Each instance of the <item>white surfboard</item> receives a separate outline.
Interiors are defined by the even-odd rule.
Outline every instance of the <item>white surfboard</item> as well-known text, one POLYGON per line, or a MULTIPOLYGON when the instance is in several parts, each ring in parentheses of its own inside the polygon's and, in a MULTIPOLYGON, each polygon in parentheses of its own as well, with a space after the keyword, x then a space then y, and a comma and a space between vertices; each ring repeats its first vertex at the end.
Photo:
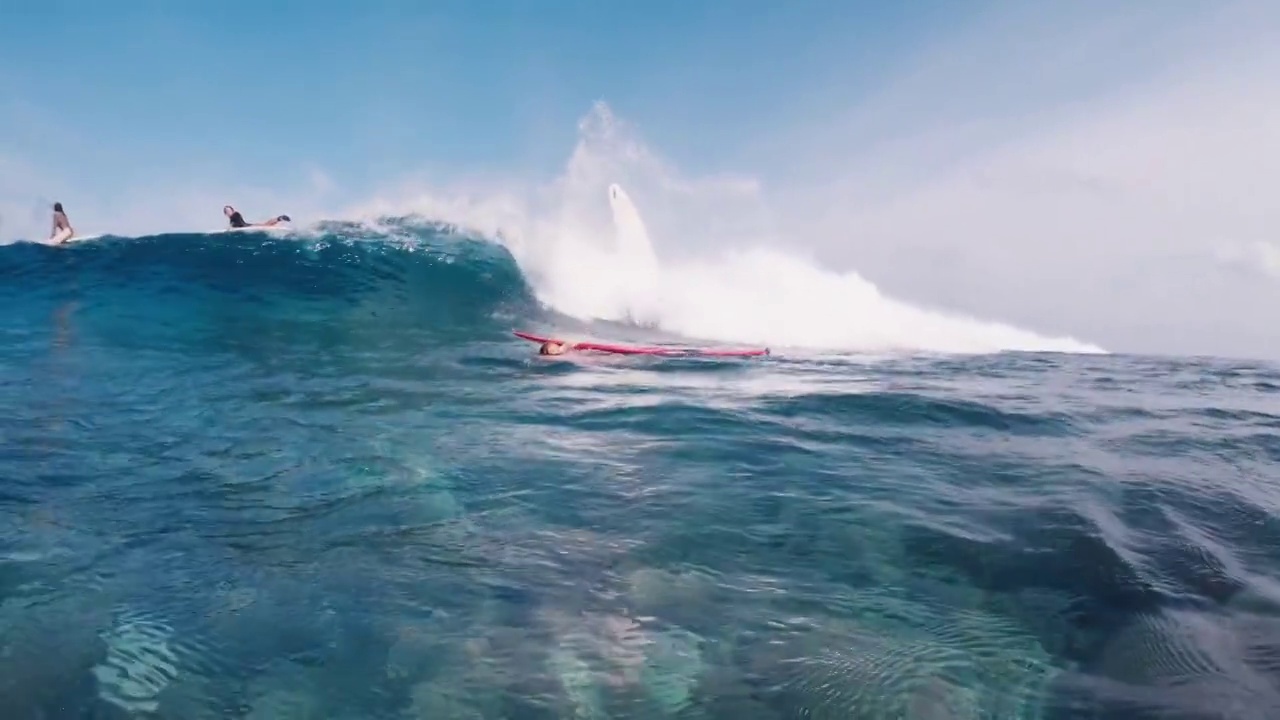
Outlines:
POLYGON ((283 233, 291 231, 292 227, 287 224, 279 224, 271 226, 252 226, 240 228, 222 228, 214 232, 228 233, 243 232, 254 232, 283 233))
POLYGON ((76 234, 64 239, 66 233, 60 233, 50 238, 46 238, 40 241, 43 244, 57 246, 74 244, 85 241, 101 239, 106 234, 76 234))

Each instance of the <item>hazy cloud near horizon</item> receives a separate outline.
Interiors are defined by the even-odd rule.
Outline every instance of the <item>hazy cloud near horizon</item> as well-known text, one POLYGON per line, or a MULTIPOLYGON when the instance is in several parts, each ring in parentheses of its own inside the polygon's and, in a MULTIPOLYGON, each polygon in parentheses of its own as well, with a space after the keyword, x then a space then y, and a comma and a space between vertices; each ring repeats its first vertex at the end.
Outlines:
POLYGON ((790 183, 774 192, 792 230, 829 263, 856 268, 890 293, 931 305, 1002 319, 1042 332, 1071 334, 1119 351, 1280 357, 1280 326, 1270 320, 1280 300, 1280 207, 1274 196, 1280 165, 1280 5, 1238 1, 1175 14, 1148 4, 1142 10, 1063 16, 1010 10, 957 36, 943 50, 956 58, 952 65, 931 55, 835 120, 814 124, 792 137, 791 161, 778 161, 790 183))

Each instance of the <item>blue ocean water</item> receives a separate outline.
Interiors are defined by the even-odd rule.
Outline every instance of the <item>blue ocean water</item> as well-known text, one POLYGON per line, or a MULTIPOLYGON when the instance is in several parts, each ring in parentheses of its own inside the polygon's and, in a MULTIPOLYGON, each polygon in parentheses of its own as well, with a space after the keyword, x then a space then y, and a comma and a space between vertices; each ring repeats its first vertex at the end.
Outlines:
POLYGON ((154 717, 175 719, 720 718, 1280 718, 1280 368, 1262 363, 1104 355, 841 356, 781 351, 759 359, 537 358, 512 328, 652 339, 652 330, 578 323, 539 306, 515 262, 497 245, 446 226, 402 224, 397 241, 358 226, 333 224, 305 239, 247 233, 106 239, 57 248, 23 243, 0 248, 0 716, 6 720, 154 717))

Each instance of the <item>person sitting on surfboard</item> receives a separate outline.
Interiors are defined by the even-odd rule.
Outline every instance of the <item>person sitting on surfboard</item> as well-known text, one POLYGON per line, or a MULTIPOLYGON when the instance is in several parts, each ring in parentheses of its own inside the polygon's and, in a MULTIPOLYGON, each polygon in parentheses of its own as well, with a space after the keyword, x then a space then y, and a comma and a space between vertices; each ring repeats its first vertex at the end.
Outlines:
POLYGON ((55 202, 53 206, 52 229, 50 240, 62 243, 66 242, 73 236, 74 231, 68 219, 60 202, 55 202))
POLYGON ((570 348, 566 344, 552 341, 542 342, 539 348, 539 355, 561 355, 567 353, 570 348))
POLYGON ((261 223, 249 223, 245 221, 240 212, 230 205, 226 205, 223 209, 224 214, 229 220, 231 228, 262 227, 268 227, 273 226, 281 222, 290 222, 291 220, 288 215, 281 215, 261 223))

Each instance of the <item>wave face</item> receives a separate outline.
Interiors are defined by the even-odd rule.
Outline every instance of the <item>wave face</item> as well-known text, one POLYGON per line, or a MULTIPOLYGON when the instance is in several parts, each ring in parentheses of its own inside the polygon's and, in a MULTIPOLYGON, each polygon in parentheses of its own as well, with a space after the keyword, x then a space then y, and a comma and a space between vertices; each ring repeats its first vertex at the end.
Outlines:
POLYGON ((349 323, 353 330, 372 313, 383 323, 414 333, 451 332, 491 334, 503 325, 498 319, 537 315, 537 305, 510 255, 496 244, 435 223, 396 224, 394 234, 369 231, 352 223, 327 223, 305 237, 279 237, 256 233, 171 234, 136 238, 109 237, 58 247, 21 243, 0 247, 0 272, 6 297, 16 303, 51 303, 77 294, 86 305, 113 313, 130 312, 130 308, 166 306, 179 318, 165 328, 177 331, 238 306, 253 309, 247 316, 271 316, 302 321, 310 315, 323 317, 332 330, 349 323))
MULTIPOLYGON (((880 299, 873 289, 856 278, 814 277, 810 267, 766 250, 743 253, 730 268, 686 264, 673 270, 660 264, 636 207, 619 185, 608 189, 617 244, 601 257, 582 247, 567 255, 561 246, 549 253, 507 248, 502 237, 491 238, 448 224, 409 218, 381 218, 375 223, 327 222, 291 235, 256 233, 168 234, 135 238, 103 237, 56 248, 29 242, 0 247, 0 277, 6 285, 1 296, 16 302, 49 302, 77 289, 92 306, 110 304, 114 313, 133 304, 163 303, 191 318, 220 314, 233 303, 252 302, 256 311, 282 316, 323 318, 329 333, 344 325, 354 332, 368 315, 377 314, 382 323, 396 323, 416 341, 441 342, 449 333, 494 337, 520 323, 549 323, 568 331, 608 333, 609 337, 645 341, 747 342, 795 351, 888 351, 991 352, 1006 350, 1100 351, 1088 344, 1043 338, 1001 325, 983 325, 936 315, 880 299), (809 317, 810 306, 850 307, 850 292, 889 311, 890 325, 878 328, 827 313, 809 317), (913 343, 909 336, 933 338, 913 343), (527 277, 519 261, 532 270, 527 277)), ((163 325, 168 330, 196 325, 186 321, 163 325)))

